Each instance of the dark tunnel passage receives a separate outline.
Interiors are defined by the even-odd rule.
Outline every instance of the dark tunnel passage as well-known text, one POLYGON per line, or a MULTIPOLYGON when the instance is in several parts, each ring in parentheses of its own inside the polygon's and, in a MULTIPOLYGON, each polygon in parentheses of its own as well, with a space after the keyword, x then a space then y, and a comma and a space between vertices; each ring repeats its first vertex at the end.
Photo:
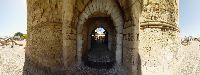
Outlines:
POLYGON ((87 56, 85 61, 85 65, 89 66, 90 67, 101 69, 102 68, 109 69, 107 68, 112 68, 114 64, 115 60, 114 61, 115 57, 114 59, 114 53, 109 50, 108 45, 108 33, 109 35, 108 31, 103 28, 99 27, 92 31, 91 36, 90 34, 91 40, 91 46, 89 50, 89 52, 87 56))

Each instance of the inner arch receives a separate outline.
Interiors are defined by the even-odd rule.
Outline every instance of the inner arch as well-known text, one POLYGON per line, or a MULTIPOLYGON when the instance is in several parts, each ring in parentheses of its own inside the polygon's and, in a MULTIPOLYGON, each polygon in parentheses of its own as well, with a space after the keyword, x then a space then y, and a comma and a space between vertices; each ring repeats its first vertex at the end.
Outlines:
POLYGON ((84 49, 84 36, 83 29, 84 31, 84 26, 89 19, 89 18, 93 18, 96 17, 94 18, 105 17, 110 17, 110 18, 112 21, 113 25, 112 30, 115 30, 116 31, 115 38, 114 40, 116 44, 115 45, 115 59, 117 64, 121 64, 122 58, 121 60, 122 56, 122 33, 123 21, 124 23, 121 12, 119 7, 118 7, 116 2, 112 0, 105 1, 103 0, 99 0, 97 4, 97 0, 93 0, 92 3, 90 3, 80 15, 79 18, 77 29, 77 52, 78 64, 80 64, 81 63, 83 59, 82 56, 85 56, 83 55, 84 49), (98 3, 101 4, 102 2, 102 5, 97 5, 98 3), (99 15, 101 14, 103 13, 103 15, 99 15), (107 15, 104 15, 105 14, 107 15))

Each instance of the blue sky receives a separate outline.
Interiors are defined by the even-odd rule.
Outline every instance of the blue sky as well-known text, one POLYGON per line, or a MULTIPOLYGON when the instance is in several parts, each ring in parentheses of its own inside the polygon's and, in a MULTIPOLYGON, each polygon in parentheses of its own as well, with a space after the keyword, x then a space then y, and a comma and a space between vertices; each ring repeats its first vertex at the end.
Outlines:
MULTIPOLYGON (((16 32, 21 32, 26 33, 27 25, 27 15, 26 0, 0 0, 0 36, 8 36, 12 35, 16 32)), ((190 36, 188 35, 196 36, 200 36, 200 4, 200 0, 180 0, 180 22, 179 27, 180 25, 181 36, 190 36)))
POLYGON ((16 32, 21 32, 26 33, 27 26, 27 22, 26 19, 27 15, 26 10, 27 12, 26 4, 26 0, 0 0, 0 36, 8 36, 12 35, 16 32))
POLYGON ((179 9, 180 13, 180 26, 179 24, 181 32, 181 36, 186 36, 184 35, 189 36, 189 35, 196 36, 200 36, 200 0, 179 0, 180 2, 180 7, 179 5, 180 11, 179 9))

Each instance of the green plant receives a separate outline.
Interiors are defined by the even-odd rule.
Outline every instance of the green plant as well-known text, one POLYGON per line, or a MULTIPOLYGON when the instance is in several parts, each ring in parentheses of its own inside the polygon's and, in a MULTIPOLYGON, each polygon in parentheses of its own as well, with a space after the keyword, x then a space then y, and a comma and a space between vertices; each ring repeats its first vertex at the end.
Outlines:
POLYGON ((14 36, 18 36, 22 37, 24 35, 22 34, 24 33, 18 32, 14 34, 14 36))

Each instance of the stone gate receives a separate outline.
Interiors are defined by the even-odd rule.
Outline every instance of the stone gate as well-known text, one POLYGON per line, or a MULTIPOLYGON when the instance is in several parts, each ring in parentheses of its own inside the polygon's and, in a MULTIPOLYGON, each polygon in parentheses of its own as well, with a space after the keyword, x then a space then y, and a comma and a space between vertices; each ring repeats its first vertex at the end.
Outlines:
POLYGON ((42 70, 54 73, 58 75, 61 73, 68 74, 63 72, 72 65, 80 65, 84 61, 83 57, 89 52, 91 41, 90 35, 93 30, 101 25, 107 30, 108 34, 108 45, 110 50, 114 52, 115 58, 115 63, 125 70, 128 75, 170 75, 174 74, 173 70, 174 68, 173 64, 176 63, 175 58, 175 53, 177 52, 179 43, 179 13, 178 15, 179 9, 179 0, 27 0, 28 6, 28 35, 26 51, 26 60, 24 69, 31 74, 37 74, 38 70, 42 70), (30 69, 34 67, 39 69, 35 70, 30 69))

